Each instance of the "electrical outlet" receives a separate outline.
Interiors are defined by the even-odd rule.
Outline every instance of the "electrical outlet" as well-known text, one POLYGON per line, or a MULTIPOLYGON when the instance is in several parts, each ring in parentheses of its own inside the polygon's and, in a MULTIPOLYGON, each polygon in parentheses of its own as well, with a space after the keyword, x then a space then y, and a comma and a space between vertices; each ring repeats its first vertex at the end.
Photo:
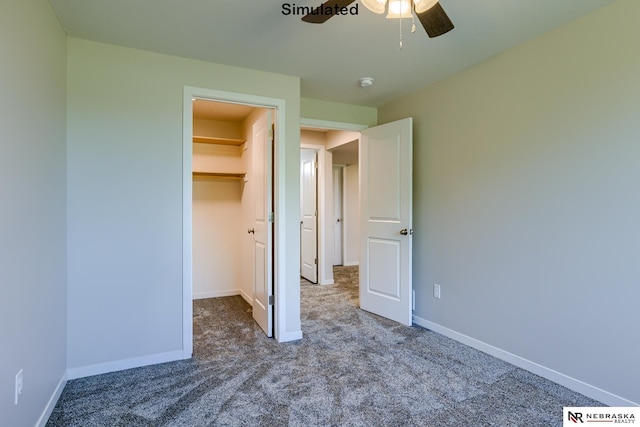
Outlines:
POLYGON ((440 285, 438 284, 434 284, 433 290, 434 294, 434 298, 440 299, 441 297, 441 292, 440 285))
POLYGON ((20 369, 16 375, 15 380, 15 400, 13 404, 18 405, 21 394, 22 396, 23 390, 23 369, 20 369))

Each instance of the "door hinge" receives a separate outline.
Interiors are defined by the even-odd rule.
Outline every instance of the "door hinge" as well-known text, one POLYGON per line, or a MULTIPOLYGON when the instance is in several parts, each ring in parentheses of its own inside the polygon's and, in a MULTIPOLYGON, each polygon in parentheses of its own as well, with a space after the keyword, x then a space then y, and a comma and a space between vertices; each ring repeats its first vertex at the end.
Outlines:
POLYGON ((273 223, 274 223, 274 212, 269 212, 268 215, 268 222, 273 223))
POLYGON ((269 305, 273 306, 275 303, 274 299, 274 295, 270 295, 268 298, 268 305, 269 305))
POLYGON ((314 264, 317 265, 317 258, 314 258, 314 264))

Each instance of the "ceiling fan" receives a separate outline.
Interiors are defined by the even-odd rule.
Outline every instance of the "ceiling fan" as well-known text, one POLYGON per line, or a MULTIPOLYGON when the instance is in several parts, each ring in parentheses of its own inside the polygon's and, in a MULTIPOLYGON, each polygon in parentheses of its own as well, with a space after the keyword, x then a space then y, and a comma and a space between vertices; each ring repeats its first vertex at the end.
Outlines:
MULTIPOLYGON (((389 8, 387 18, 411 18, 413 10, 430 38, 437 37, 446 33, 453 29, 454 25, 438 1, 439 0, 389 0, 389 8)), ((355 0, 327 0, 313 12, 306 15, 301 19, 305 22, 319 24, 323 23, 335 15, 330 13, 326 14, 317 12, 325 10, 339 10, 352 4, 355 0)), ((383 14, 387 8, 386 4, 388 0, 361 0, 365 7, 374 12, 379 14, 383 14)))

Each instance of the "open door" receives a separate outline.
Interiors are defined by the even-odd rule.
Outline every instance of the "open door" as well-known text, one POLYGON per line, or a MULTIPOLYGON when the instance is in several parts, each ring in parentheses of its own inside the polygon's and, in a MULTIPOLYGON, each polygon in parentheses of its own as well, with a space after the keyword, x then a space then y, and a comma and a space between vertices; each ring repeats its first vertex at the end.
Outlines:
POLYGON ((317 250, 317 151, 310 149, 301 149, 301 276, 313 283, 317 283, 318 279, 317 250))
POLYGON ((360 243, 361 247, 360 268, 360 308, 407 325, 412 325, 412 142, 412 118, 402 120, 363 130, 360 145, 360 202, 361 232, 360 243))
POLYGON ((253 169, 252 178, 255 182, 255 220, 252 228, 248 230, 254 236, 254 292, 253 317, 269 338, 273 336, 273 242, 273 181, 272 172, 274 139, 272 110, 268 110, 253 125, 253 169))

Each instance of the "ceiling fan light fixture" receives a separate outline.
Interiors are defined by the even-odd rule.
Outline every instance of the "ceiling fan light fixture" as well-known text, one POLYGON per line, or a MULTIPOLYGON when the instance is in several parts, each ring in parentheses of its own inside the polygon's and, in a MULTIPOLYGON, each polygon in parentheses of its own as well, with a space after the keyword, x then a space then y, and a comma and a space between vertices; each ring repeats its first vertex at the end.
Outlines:
POLYGON ((416 13, 423 13, 430 9, 438 3, 438 0, 414 0, 415 9, 416 13))
POLYGON ((411 0, 390 0, 389 2, 388 13, 386 17, 387 19, 391 19, 412 18, 412 7, 411 0))
MULTIPOLYGON (((389 3, 387 18, 395 18, 399 20, 400 34, 400 48, 402 48, 402 19, 398 18, 411 18, 411 33, 415 32, 415 19, 419 20, 422 26, 430 38, 438 37, 454 29, 455 27, 446 13, 438 0, 360 0, 364 7, 377 14, 384 14, 387 9, 387 3, 389 3)), ((322 5, 308 13, 301 20, 308 23, 319 24, 324 23, 333 16, 338 15, 343 13, 320 14, 317 12, 323 8, 336 9, 340 7, 345 8, 358 0, 326 0, 322 5)))
POLYGON ((387 0, 361 0, 361 1, 365 7, 373 12, 378 14, 382 14, 385 12, 386 8, 386 4, 387 0))

